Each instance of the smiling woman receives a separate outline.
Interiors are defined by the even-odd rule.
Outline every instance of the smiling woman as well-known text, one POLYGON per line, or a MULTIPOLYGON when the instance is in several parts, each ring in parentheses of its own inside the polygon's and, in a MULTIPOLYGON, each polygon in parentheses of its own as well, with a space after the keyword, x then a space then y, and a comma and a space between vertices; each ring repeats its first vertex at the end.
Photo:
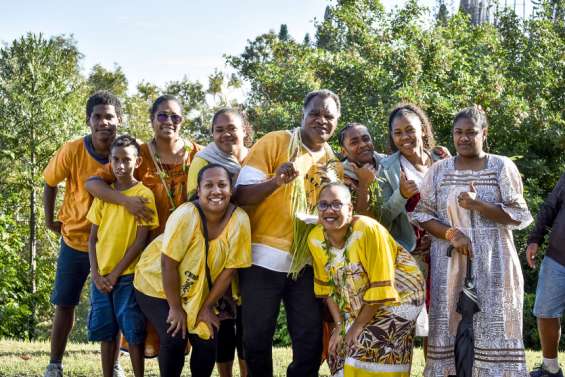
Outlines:
POLYGON ((164 234, 155 239, 145 250, 136 268, 134 284, 136 289, 136 298, 142 310, 157 331, 160 342, 159 365, 162 376, 180 376, 184 363, 184 354, 189 339, 192 346, 190 369, 193 376, 210 376, 214 366, 217 347, 217 335, 220 319, 215 313, 215 307, 230 286, 237 269, 251 266, 251 240, 249 218, 243 210, 230 203, 232 190, 229 172, 221 165, 211 164, 202 169, 198 175, 198 200, 183 204, 175 210, 167 222, 164 234))

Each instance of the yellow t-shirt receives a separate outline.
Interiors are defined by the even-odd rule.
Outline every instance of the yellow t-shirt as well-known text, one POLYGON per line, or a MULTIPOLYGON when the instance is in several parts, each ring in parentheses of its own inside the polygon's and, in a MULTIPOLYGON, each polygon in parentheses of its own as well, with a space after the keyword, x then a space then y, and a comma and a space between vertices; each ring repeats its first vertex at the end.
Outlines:
POLYGON ((88 239, 90 231, 90 224, 86 217, 93 199, 85 188, 85 182, 107 163, 108 159, 101 159, 95 155, 90 135, 79 139, 65 143, 54 155, 43 172, 44 179, 47 185, 54 187, 65 180, 65 189, 63 202, 59 210, 58 218, 62 223, 61 233, 65 243, 72 248, 84 252, 88 252, 88 239))
MULTIPOLYGON (((134 285, 136 289, 146 295, 162 299, 166 299, 162 281, 161 262, 161 253, 180 263, 178 269, 180 281, 180 294, 183 307, 187 315, 187 327, 189 332, 195 334, 204 339, 208 339, 210 335, 208 328, 204 323, 196 323, 197 316, 208 294, 208 286, 205 270, 205 241, 202 231, 199 213, 193 203, 185 203, 176 209, 169 218, 165 227, 165 232, 154 240, 142 254, 135 271, 134 285)), ((222 271, 227 268, 245 268, 251 266, 251 233, 248 215, 240 208, 236 208, 221 234, 215 239, 209 242, 208 264, 212 280, 215 281, 222 271)))
MULTIPOLYGON (((123 206, 103 201, 99 198, 95 198, 87 215, 87 219, 93 224, 98 225, 97 241, 96 246, 96 253, 99 271, 101 275, 109 274, 116 266, 124 256, 128 247, 134 243, 137 232, 137 227, 143 225, 153 229, 159 226, 158 218, 155 216, 148 222, 144 221, 138 223, 133 215, 123 206)), ((140 182, 130 188, 120 192, 127 196, 139 196, 147 199, 147 205, 156 213, 154 196, 151 190, 140 182)), ((137 260, 136 260, 120 275, 125 275, 134 273, 135 267, 137 260)))
MULTIPOLYGON (((289 253, 293 237, 291 210, 291 201, 292 185, 283 185, 275 191, 258 205, 250 207, 248 211, 253 231, 252 236, 252 242, 265 245, 289 253)), ((251 149, 243 165, 243 169, 247 166, 256 169, 262 173, 265 179, 271 178, 278 167, 289 160, 289 146, 292 134, 287 130, 271 132, 260 139, 251 149)), ((295 159, 295 165, 299 173, 298 179, 304 179, 307 201, 310 207, 314 207, 318 199, 319 192, 326 174, 323 168, 327 166, 330 161, 335 162, 337 161, 330 147, 326 146, 321 152, 311 153, 303 145, 295 159)), ((338 163, 338 178, 342 178, 343 169, 338 163)), ((244 179, 238 179, 238 184, 247 184, 244 179)), ((245 174, 244 170, 241 171, 240 178, 245 174)))
POLYGON ((339 289, 338 293, 345 302, 347 310, 356 313, 361 309, 362 301, 372 304, 376 303, 390 305, 397 305, 399 298, 399 294, 395 288, 394 281, 396 267, 396 258, 400 248, 386 229, 374 219, 364 216, 358 216, 354 222, 345 246, 349 261, 343 257, 345 251, 339 251, 335 254, 327 247, 322 226, 318 224, 310 233, 308 239, 309 248, 313 258, 314 278, 314 290, 317 297, 326 297, 333 293, 333 289, 339 289), (329 283, 331 275, 333 284, 329 283))
POLYGON ((188 198, 190 199, 197 190, 198 182, 197 182, 199 171, 210 163, 204 159, 200 157, 196 156, 192 161, 188 170, 187 187, 188 198))

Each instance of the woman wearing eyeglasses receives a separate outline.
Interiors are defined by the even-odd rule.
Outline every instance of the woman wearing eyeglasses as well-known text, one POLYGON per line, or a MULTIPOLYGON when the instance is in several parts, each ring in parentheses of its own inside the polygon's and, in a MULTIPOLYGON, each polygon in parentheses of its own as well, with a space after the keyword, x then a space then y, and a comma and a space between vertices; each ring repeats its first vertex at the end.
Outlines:
POLYGON ((396 242, 384 227, 375 220, 364 216, 354 216, 349 189, 344 184, 332 183, 322 188, 318 205, 319 223, 310 233, 308 243, 313 259, 315 294, 325 300, 336 324, 330 340, 328 362, 332 376, 382 376, 409 377, 410 373, 416 319, 424 304, 424 279, 413 257, 396 242))
MULTIPOLYGON (((157 214, 153 213, 146 204, 143 198, 126 196, 111 187, 114 177, 109 164, 105 168, 98 171, 96 175, 87 181, 86 188, 94 197, 98 197, 104 201, 122 205, 138 218, 148 219, 156 215, 159 221, 159 227, 151 231, 149 241, 163 233, 169 214, 188 199, 186 186, 188 169, 196 153, 202 148, 198 144, 179 136, 183 120, 181 104, 176 97, 169 95, 162 95, 155 100, 150 109, 150 118, 154 136, 150 141, 141 145, 142 164, 134 171, 135 178, 139 180, 154 193, 157 214)), ((158 354, 158 343, 155 332, 149 329, 145 352, 147 357, 152 357, 158 354)))

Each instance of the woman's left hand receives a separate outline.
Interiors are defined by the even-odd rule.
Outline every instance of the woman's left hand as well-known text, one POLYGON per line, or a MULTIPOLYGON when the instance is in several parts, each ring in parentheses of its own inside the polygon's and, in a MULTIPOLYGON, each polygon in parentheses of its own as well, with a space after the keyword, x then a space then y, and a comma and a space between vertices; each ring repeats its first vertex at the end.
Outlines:
POLYGON ((216 315, 211 307, 204 305, 198 314, 196 321, 196 323, 200 322, 204 322, 208 326, 210 333, 210 337, 213 338, 214 336, 214 332, 218 329, 220 325, 220 321, 217 315, 216 315))
POLYGON ((354 345, 355 344, 363 329, 363 327, 354 323, 349 329, 346 334, 344 341, 346 347, 348 348, 354 345))

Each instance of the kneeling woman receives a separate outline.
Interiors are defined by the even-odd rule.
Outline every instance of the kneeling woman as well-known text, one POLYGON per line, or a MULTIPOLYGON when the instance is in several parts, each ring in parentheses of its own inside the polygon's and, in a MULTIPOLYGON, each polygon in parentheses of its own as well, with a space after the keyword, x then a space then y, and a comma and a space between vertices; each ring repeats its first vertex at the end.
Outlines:
POLYGON ((192 350, 190 362, 191 375, 196 377, 211 376, 216 356, 216 334, 219 324, 215 308, 220 298, 230 285, 237 269, 251 266, 250 224, 247 214, 241 209, 230 203, 232 192, 230 176, 227 170, 220 165, 210 164, 203 168, 198 175, 197 200, 183 204, 174 211, 167 221, 164 234, 155 239, 143 253, 136 269, 134 283, 137 301, 144 314, 157 330, 160 340, 159 366, 161 376, 180 376, 183 368, 187 341, 191 340, 192 350))
POLYGON ((424 303, 424 279, 412 256, 395 242, 386 229, 375 220, 364 216, 353 216, 350 192, 343 184, 331 183, 321 190, 318 206, 319 224, 310 233, 308 243, 313 259, 315 277, 314 286, 316 295, 325 298, 330 311, 336 323, 330 342, 328 363, 333 376, 384 376, 409 377, 416 319, 424 303))

